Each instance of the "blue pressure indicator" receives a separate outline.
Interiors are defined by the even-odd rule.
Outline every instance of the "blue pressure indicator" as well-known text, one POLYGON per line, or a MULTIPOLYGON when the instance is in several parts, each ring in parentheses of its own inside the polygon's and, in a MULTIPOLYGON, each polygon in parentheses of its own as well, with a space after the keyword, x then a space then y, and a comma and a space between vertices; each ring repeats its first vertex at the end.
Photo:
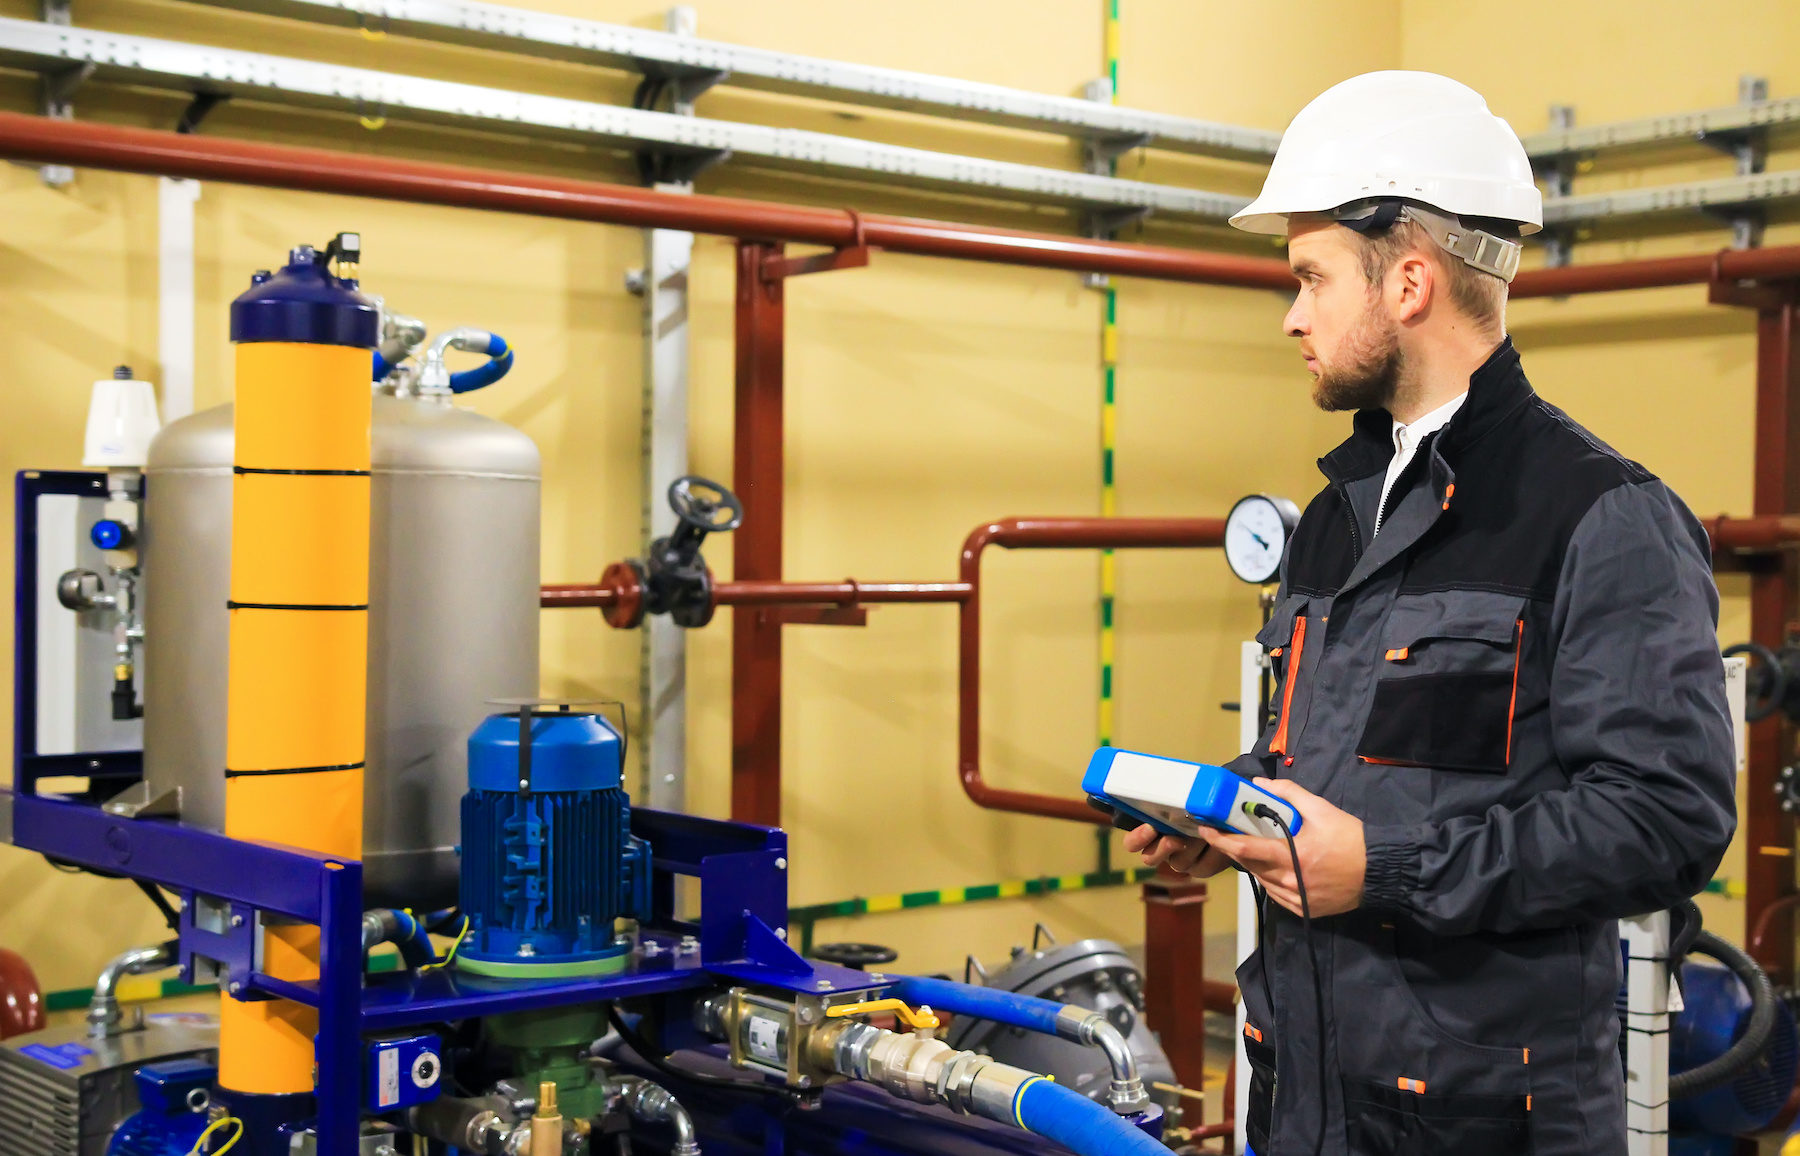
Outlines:
POLYGON ((104 550, 112 550, 122 548, 128 545, 131 539, 131 531, 126 525, 114 519, 102 519, 94 524, 90 532, 90 539, 97 548, 104 550))

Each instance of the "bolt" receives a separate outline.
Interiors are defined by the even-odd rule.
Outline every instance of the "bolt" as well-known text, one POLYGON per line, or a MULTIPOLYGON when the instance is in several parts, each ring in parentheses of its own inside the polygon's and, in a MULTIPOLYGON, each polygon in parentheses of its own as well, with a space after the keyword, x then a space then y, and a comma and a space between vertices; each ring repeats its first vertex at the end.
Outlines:
POLYGON ((798 1077, 797 1082, 798 1086, 803 1087, 809 1087, 811 1083, 811 1078, 805 1074, 798 1077))
POLYGON ((778 871, 786 871, 788 863, 785 857, 778 857, 773 864, 778 871))
POLYGON ((788 933, 786 928, 777 928, 775 933, 778 938, 784 941, 788 938, 788 933))
POLYGON ((804 1006, 799 1009, 798 1014, 799 1021, 804 1024, 808 1024, 812 1023, 816 1020, 817 1016, 815 1009, 809 1006, 804 1006))
POLYGON ((828 980, 817 980, 815 983, 815 988, 819 990, 829 990, 832 985, 828 980))
POLYGON ((700 944, 697 938, 691 935, 685 935, 681 938, 677 952, 684 954, 691 954, 696 952, 700 949, 700 944))
POLYGON ((231 916, 230 925, 233 928, 240 928, 245 924, 242 915, 235 914, 231 916))
POLYGON ((524 790, 529 788, 529 780, 522 778, 519 781, 519 789, 524 790))
POLYGON ((646 291, 648 282, 645 268, 634 268, 626 271, 624 278, 624 286, 628 293, 641 297, 646 291))
POLYGON ((232 981, 229 985, 228 989, 231 994, 237 994, 241 992, 243 986, 240 981, 232 981))

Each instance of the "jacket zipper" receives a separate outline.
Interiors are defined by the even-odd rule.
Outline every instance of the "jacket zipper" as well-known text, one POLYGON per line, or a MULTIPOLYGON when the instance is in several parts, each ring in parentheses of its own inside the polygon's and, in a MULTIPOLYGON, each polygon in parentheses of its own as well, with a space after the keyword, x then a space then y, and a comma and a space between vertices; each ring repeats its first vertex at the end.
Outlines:
POLYGON ((1349 498, 1346 487, 1340 483, 1334 482, 1333 485, 1337 492, 1348 523, 1352 543, 1353 557, 1353 563, 1361 558, 1362 545, 1354 511, 1349 498))
POLYGON ((1524 622, 1522 618, 1516 622, 1515 647, 1515 662, 1513 674, 1511 699, 1509 705, 1505 759, 1506 765, 1510 768, 1510 757, 1516 711, 1519 670, 1522 657, 1522 646, 1524 622))
MULTIPOLYGON (((1270 753, 1287 754, 1289 741, 1289 723, 1294 692, 1300 673, 1305 641, 1307 620, 1304 615, 1295 619, 1288 661, 1288 674, 1284 682, 1283 698, 1280 721, 1270 745, 1270 753)), ((1292 762, 1291 755, 1286 761, 1290 766, 1292 762)))

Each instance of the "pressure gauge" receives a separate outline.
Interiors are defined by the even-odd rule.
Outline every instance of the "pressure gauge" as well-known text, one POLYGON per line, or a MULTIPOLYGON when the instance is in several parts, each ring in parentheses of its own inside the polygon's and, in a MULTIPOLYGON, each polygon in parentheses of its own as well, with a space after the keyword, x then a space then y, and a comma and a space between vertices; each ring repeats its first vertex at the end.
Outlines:
POLYGON ((1276 580, 1286 544, 1301 515, 1294 503, 1285 499, 1258 494, 1244 497, 1235 504, 1227 518, 1224 539, 1224 549, 1228 563, 1236 576, 1248 583, 1265 584, 1276 580))

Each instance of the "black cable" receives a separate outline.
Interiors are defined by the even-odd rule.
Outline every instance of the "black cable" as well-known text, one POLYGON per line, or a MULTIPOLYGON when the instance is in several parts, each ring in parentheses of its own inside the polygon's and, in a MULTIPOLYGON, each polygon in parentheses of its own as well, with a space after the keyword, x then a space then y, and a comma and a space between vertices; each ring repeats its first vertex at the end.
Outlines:
POLYGON ((626 1023, 614 1005, 608 1008, 608 1021, 624 1041, 639 1057, 665 1075, 705 1086, 778 1097, 785 1101, 787 1097, 785 1091, 759 1080, 747 1080, 723 1077, 681 1068, 669 1063, 636 1030, 626 1023))
POLYGON ((1300 898, 1303 927, 1311 966, 1318 1030, 1317 1046, 1318 1068, 1319 1123, 1314 1156, 1323 1153, 1325 1131, 1327 1070, 1325 1056, 1326 1042, 1326 1020, 1321 975, 1311 922, 1310 905, 1294 838, 1288 824, 1278 811, 1266 804, 1258 803, 1251 813, 1278 825, 1287 844, 1295 876, 1296 888, 1300 898))
POLYGON ((180 919, 178 911, 172 906, 156 884, 136 878, 135 883, 158 909, 162 914, 170 931, 180 933, 180 919))

